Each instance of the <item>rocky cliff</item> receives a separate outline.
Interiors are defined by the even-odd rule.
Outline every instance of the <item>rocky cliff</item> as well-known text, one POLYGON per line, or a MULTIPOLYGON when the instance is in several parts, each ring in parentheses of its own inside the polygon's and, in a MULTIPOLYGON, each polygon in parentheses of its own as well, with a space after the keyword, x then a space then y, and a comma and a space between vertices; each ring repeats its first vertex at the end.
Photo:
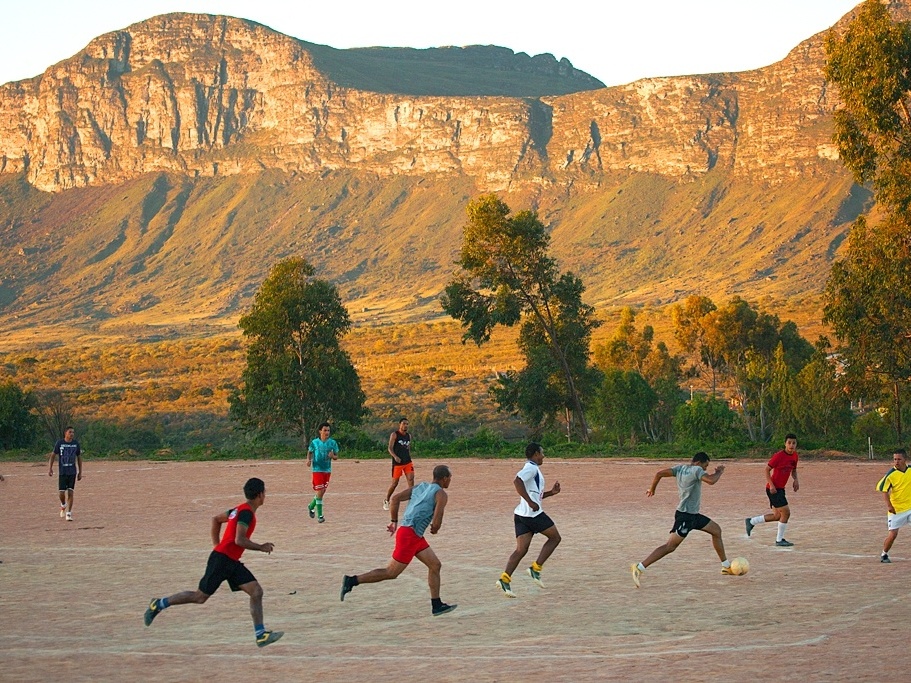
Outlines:
MULTIPOLYGON (((439 314, 436 298, 451 273, 467 201, 481 191, 500 190, 515 209, 534 207, 551 226, 557 258, 583 276, 594 304, 665 303, 689 294, 769 296, 792 301, 818 295, 849 224, 870 198, 842 170, 830 140, 834 99, 823 78, 822 34, 811 37, 778 63, 752 72, 649 79, 610 89, 548 55, 531 58, 492 47, 457 52, 387 51, 345 54, 285 36, 250 21, 172 13, 99 37, 80 53, 32 79, 0 86, 0 330, 66 321, 97 329, 115 324, 169 325, 201 320, 231 323, 276 259, 301 254, 337 283, 360 317, 439 314), (453 96, 437 68, 421 71, 428 61, 448 63, 462 78, 453 96), (403 75, 399 94, 390 92, 390 68, 403 75)), ((906 2, 892 3, 900 17, 911 18, 906 2)))

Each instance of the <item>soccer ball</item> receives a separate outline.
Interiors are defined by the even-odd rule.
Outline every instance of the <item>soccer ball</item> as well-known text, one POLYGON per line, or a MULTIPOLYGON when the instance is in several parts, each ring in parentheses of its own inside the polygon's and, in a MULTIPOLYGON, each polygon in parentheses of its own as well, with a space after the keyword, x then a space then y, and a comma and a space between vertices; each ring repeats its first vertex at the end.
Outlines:
POLYGON ((736 557, 731 563, 731 568, 734 574, 740 576, 747 574, 749 570, 749 563, 746 558, 742 557, 736 557))

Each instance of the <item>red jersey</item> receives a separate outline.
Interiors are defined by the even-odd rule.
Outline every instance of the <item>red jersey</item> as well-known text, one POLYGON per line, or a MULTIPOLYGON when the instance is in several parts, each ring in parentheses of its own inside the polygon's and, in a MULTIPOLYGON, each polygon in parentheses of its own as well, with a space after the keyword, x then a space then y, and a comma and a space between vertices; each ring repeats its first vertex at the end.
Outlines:
MULTIPOLYGON (((797 468, 798 456, 797 452, 789 455, 783 450, 774 454, 766 465, 772 469, 771 474, 771 481, 777 489, 784 489, 792 473, 797 468)), ((767 489, 769 488, 767 483, 767 489)))
POLYGON ((238 561, 245 550, 235 543, 238 522, 247 526, 246 537, 250 538, 255 528, 256 520, 251 506, 246 502, 229 511, 227 525, 221 540, 214 550, 223 554, 238 561))

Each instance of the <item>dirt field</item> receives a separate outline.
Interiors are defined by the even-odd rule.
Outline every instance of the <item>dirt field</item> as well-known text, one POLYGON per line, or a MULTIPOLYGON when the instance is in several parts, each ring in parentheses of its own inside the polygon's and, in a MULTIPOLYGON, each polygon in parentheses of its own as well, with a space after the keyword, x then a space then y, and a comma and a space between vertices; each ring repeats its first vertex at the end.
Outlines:
MULTIPOLYGON (((151 463, 86 462, 85 478, 77 485, 73 523, 59 520, 55 486, 44 465, 3 463, 0 487, 0 681, 183 681, 212 680, 295 681, 445 681, 758 680, 903 680, 908 669, 894 653, 907 646, 911 603, 906 586, 911 559, 911 528, 898 535, 891 565, 880 565, 877 555, 885 532, 884 504, 873 488, 889 462, 801 462, 801 491, 790 495, 793 516, 787 533, 795 548, 776 549, 774 524, 759 526, 748 540, 742 518, 766 511, 763 462, 731 461, 717 486, 703 486, 703 512, 722 524, 728 557, 747 556, 752 570, 744 577, 722 576, 708 536, 694 531, 677 552, 650 567, 637 591, 627 569, 666 539, 678 498, 673 480, 664 480, 652 500, 643 495, 655 471, 669 463, 546 459, 543 470, 549 485, 559 479, 564 492, 544 502, 564 540, 544 569, 545 590, 517 571, 513 582, 519 599, 505 600, 494 585, 514 544, 512 480, 523 461, 517 460, 453 460, 450 499, 441 533, 427 538, 443 563, 442 598, 460 606, 454 613, 431 618, 424 566, 417 562, 394 582, 356 587, 343 604, 338 600, 341 576, 386 565, 392 548, 381 503, 390 472, 386 461, 338 461, 326 500, 324 525, 308 519, 309 473, 303 462, 151 463), (172 606, 147 629, 141 619, 149 598, 196 587, 208 556, 210 517, 242 501, 242 483, 252 475, 265 479, 268 493, 253 540, 276 544, 272 556, 248 551, 243 558, 265 589, 266 627, 286 631, 282 641, 261 650, 255 647, 247 597, 222 587, 205 606, 172 606)), ((417 459, 418 480, 428 479, 434 463, 417 459)), ((541 546, 540 536, 522 566, 522 573, 541 546)))

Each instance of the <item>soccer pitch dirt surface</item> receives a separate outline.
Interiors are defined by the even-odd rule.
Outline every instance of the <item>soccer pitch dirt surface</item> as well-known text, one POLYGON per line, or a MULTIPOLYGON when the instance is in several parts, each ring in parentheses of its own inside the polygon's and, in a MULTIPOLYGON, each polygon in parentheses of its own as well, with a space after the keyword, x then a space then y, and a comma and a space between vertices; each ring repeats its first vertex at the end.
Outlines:
POLYGON ((563 492, 543 502, 564 539, 541 573, 546 589, 536 587, 524 573, 543 543, 537 536, 512 581, 518 599, 506 599, 494 585, 515 545, 512 517, 517 498, 512 482, 524 459, 427 461, 416 454, 417 481, 429 480, 433 465, 449 464, 453 476, 442 530, 426 537, 442 563, 442 599, 459 607, 453 613, 431 617, 426 568, 416 560, 396 581, 358 586, 340 603, 341 577, 387 565, 393 547, 382 502, 391 475, 388 461, 338 460, 325 499, 326 524, 307 517, 311 477, 303 461, 143 462, 85 461, 85 476, 76 486, 73 522, 58 518, 57 477, 48 477, 46 464, 4 463, 0 494, 3 528, 0 544, 0 681, 180 681, 249 679, 263 681, 453 681, 756 680, 902 680, 908 673, 900 653, 907 641, 911 528, 900 531, 889 565, 879 564, 879 551, 886 532, 884 501, 874 488, 890 462, 801 460, 799 493, 788 492, 792 515, 787 534, 794 548, 775 548, 775 524, 760 525, 747 539, 743 518, 767 511, 763 461, 712 461, 727 467, 718 485, 702 487, 702 512, 721 524, 728 557, 745 556, 751 564, 748 576, 723 576, 708 535, 693 531, 677 551, 648 568, 636 590, 628 567, 667 539, 678 497, 674 480, 663 479, 654 498, 644 496, 655 471, 675 463, 587 459, 544 459, 547 488, 559 480, 563 492), (286 632, 281 640, 261 650, 255 646, 247 596, 222 586, 205 605, 173 606, 145 628, 142 618, 149 599, 196 588, 209 554, 211 517, 243 501, 242 484, 252 476, 263 478, 268 489, 252 540, 276 544, 272 555, 247 550, 242 559, 264 588, 265 627, 286 632))

